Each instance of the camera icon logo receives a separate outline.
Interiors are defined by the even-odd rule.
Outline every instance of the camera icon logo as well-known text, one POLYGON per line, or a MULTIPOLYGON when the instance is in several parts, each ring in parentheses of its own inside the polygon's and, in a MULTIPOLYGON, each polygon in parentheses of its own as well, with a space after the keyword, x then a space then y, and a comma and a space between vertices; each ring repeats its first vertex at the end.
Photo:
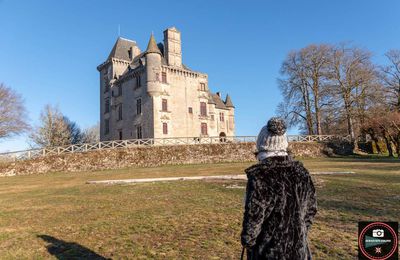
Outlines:
POLYGON ((384 230, 382 229, 375 229, 373 230, 372 231, 372 236, 375 237, 384 237, 384 230))

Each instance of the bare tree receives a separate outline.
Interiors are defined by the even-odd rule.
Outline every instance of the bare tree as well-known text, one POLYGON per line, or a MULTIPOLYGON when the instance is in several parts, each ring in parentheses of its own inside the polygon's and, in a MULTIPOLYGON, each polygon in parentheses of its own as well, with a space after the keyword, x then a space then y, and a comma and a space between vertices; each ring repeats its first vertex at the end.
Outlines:
POLYGON ((330 98, 327 94, 326 84, 328 80, 329 71, 328 67, 332 49, 330 45, 321 44, 319 45, 310 45, 298 51, 291 52, 283 63, 281 69, 281 74, 283 78, 279 80, 280 89, 284 97, 284 101, 280 105, 278 109, 279 113, 288 118, 290 125, 296 125, 305 123, 308 134, 322 134, 321 115, 322 117, 322 108, 330 102, 330 98))
POLYGON ((28 130, 28 125, 26 122, 26 110, 24 106, 22 98, 15 91, 1 83, 0 86, 0 138, 5 138, 20 134, 28 130))
POLYGON ((82 138, 82 143, 95 143, 100 141, 100 123, 98 122, 97 124, 88 128, 87 128, 83 131, 82 138))
POLYGON ((385 122, 384 127, 390 140, 394 145, 398 157, 400 160, 400 112, 396 111, 391 111, 381 119, 385 122))
POLYGON ((313 105, 313 111, 315 122, 315 128, 316 134, 320 135, 322 134, 321 119, 321 113, 322 107, 326 105, 330 101, 330 97, 327 92, 326 83, 328 76, 328 67, 331 54, 332 50, 331 46, 323 44, 318 45, 310 45, 300 50, 300 54, 302 58, 302 63, 306 76, 306 80, 308 88, 309 87, 312 94, 311 99, 313 105))
POLYGON ((385 142, 389 155, 389 157, 394 157, 393 146, 395 149, 398 157, 400 160, 400 112, 394 111, 388 111, 386 107, 385 110, 380 110, 379 108, 374 112, 374 116, 371 116, 367 123, 364 125, 368 130, 369 133, 376 143, 378 143, 378 137, 382 138, 385 142))
POLYGON ((383 66, 381 68, 381 78, 386 90, 388 98, 389 104, 398 111, 400 112, 400 50, 389 50, 385 55, 389 61, 389 65, 383 66))
POLYGON ((36 127, 32 133, 31 132, 30 138, 35 145, 40 147, 59 146, 72 144, 81 142, 82 136, 81 131, 74 121, 72 121, 62 114, 58 108, 50 105, 46 105, 40 116, 40 126, 36 127))
MULTIPOLYGON (((338 109, 342 109, 346 120, 348 133, 354 141, 356 141, 357 134, 356 131, 356 121, 358 120, 357 115, 361 112, 357 110, 357 107, 365 109, 366 98, 374 94, 372 89, 376 87, 376 72, 375 68, 371 62, 371 55, 369 51, 354 47, 349 47, 343 44, 336 47, 333 52, 331 63, 330 81, 331 87, 331 94, 339 101, 338 105, 338 109)), ((355 150, 357 150, 357 142, 354 142, 355 144, 355 150)))
POLYGON ((278 106, 278 112, 280 113, 286 118, 290 125, 297 125, 302 122, 305 123, 308 134, 313 135, 315 131, 313 127, 314 123, 312 113, 312 107, 310 90, 305 69, 302 63, 303 61, 300 53, 296 51, 297 52, 291 52, 283 63, 281 69, 282 79, 278 79, 279 84, 284 101, 278 106))

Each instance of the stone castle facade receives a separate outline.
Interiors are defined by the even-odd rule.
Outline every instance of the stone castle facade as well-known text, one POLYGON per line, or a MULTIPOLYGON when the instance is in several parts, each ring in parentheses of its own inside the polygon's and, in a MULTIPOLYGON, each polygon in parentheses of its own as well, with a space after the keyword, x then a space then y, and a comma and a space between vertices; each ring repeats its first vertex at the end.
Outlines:
POLYGON ((157 44, 152 34, 145 52, 141 52, 135 41, 122 38, 118 38, 106 61, 97 67, 100 74, 100 141, 113 140, 157 138, 192 137, 217 136, 233 136, 235 132, 234 106, 228 94, 224 100, 219 93, 214 94, 209 91, 208 75, 190 69, 182 63, 181 40, 181 33, 174 26, 164 31, 164 42, 157 44))

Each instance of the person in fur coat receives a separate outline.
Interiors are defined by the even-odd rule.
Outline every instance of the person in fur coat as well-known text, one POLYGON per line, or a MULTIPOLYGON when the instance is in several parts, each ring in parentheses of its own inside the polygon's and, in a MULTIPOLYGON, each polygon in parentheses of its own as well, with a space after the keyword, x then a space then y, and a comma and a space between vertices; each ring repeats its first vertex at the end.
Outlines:
POLYGON ((288 144, 286 134, 286 126, 283 120, 279 118, 271 118, 258 136, 257 145, 259 163, 252 166, 245 170, 248 180, 246 191, 245 207, 241 240, 243 247, 247 249, 247 259, 254 260, 298 260, 311 259, 311 253, 308 245, 307 236, 317 210, 315 189, 309 173, 302 163, 291 158, 287 153, 288 144))

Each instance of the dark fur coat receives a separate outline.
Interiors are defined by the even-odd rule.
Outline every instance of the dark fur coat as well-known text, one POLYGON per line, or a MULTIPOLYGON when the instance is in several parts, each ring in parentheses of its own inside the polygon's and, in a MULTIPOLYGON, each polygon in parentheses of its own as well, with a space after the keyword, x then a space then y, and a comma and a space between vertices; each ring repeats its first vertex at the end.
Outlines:
POLYGON ((302 163, 293 160, 287 156, 273 157, 267 159, 261 163, 249 167, 246 171, 248 178, 243 226, 241 237, 241 242, 243 246, 247 248, 247 253, 248 259, 255 260, 266 259, 270 260, 274 259, 285 260, 298 260, 311 259, 311 254, 308 246, 307 235, 317 210, 315 189, 309 173, 302 163))

